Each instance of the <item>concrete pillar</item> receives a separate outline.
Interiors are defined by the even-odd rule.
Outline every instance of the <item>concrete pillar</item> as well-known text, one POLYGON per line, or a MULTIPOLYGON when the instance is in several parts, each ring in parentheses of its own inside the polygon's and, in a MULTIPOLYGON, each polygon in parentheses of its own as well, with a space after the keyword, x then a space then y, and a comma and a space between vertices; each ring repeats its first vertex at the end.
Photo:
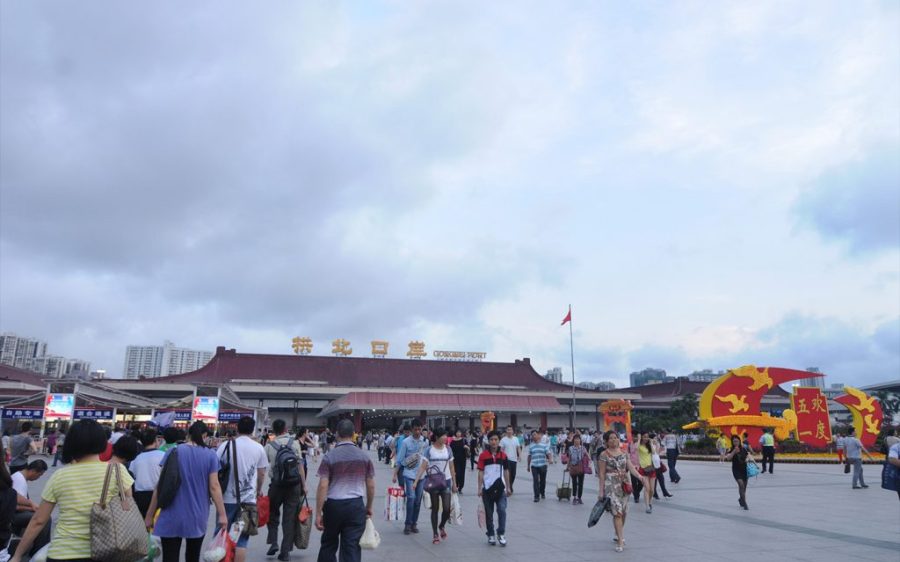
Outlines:
POLYGON ((469 417, 469 431, 473 431, 475 427, 474 417, 469 417))
POLYGON ((425 410, 420 410, 419 414, 419 418, 424 427, 426 425, 427 415, 427 411, 425 410))
MULTIPOLYGON (((514 429, 514 431, 518 431, 518 427, 517 414, 513 413, 511 416, 510 421, 510 425, 512 425, 514 429)), ((500 429, 499 426, 498 429, 500 429)), ((505 430, 505 428, 502 429, 505 430)))
POLYGON ((354 428, 357 434, 362 431, 362 414, 361 410, 353 410, 353 418, 354 428))
POLYGON ((541 414, 540 419, 540 423, 541 431, 546 433, 548 424, 547 419, 547 413, 545 412, 541 414))

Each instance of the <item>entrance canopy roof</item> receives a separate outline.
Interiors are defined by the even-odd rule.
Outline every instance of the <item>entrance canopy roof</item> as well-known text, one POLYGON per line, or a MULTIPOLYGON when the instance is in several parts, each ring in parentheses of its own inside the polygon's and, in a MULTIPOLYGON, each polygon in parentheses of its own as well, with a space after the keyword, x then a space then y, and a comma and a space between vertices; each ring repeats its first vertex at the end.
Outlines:
POLYGON ((456 394, 381 392, 351 392, 346 395, 329 403, 317 416, 322 417, 359 410, 390 410, 405 411, 426 410, 446 412, 490 411, 513 412, 567 412, 568 408, 562 405, 552 396, 522 396, 475 394, 456 394))

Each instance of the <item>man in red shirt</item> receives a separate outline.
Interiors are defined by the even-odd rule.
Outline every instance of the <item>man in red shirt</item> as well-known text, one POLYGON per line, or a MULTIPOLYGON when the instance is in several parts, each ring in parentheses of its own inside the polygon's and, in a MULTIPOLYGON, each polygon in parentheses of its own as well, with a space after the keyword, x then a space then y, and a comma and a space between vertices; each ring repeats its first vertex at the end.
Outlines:
POLYGON ((478 457, 478 496, 482 498, 486 514, 486 528, 489 545, 495 545, 499 542, 500 546, 504 547, 508 544, 505 535, 507 499, 512 493, 509 483, 510 479, 508 456, 499 448, 500 434, 497 430, 489 433, 488 446, 478 457), (498 522, 495 536, 494 529, 493 512, 496 506, 498 522))

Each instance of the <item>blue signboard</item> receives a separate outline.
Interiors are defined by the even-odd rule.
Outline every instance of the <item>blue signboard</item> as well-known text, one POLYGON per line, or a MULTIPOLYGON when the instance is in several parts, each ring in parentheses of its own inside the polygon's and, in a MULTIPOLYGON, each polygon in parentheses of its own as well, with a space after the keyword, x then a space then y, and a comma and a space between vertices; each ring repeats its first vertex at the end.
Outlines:
POLYGON ((3 408, 2 413, 2 419, 20 419, 41 420, 43 417, 43 408, 3 408))
POLYGON ((75 409, 74 414, 74 419, 113 420, 113 409, 109 409, 75 409))
POLYGON ((220 411, 218 417, 218 422, 236 422, 240 420, 240 418, 247 416, 248 417, 253 417, 253 412, 249 411, 220 411))

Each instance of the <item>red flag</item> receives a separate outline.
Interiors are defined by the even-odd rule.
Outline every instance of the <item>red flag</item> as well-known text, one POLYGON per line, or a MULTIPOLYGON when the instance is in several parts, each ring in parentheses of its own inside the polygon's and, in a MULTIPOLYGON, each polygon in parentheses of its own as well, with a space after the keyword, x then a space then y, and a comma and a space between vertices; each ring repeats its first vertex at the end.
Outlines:
POLYGON ((567 314, 561 323, 561 326, 566 324, 566 323, 571 321, 571 308, 569 308, 569 310, 567 314))

